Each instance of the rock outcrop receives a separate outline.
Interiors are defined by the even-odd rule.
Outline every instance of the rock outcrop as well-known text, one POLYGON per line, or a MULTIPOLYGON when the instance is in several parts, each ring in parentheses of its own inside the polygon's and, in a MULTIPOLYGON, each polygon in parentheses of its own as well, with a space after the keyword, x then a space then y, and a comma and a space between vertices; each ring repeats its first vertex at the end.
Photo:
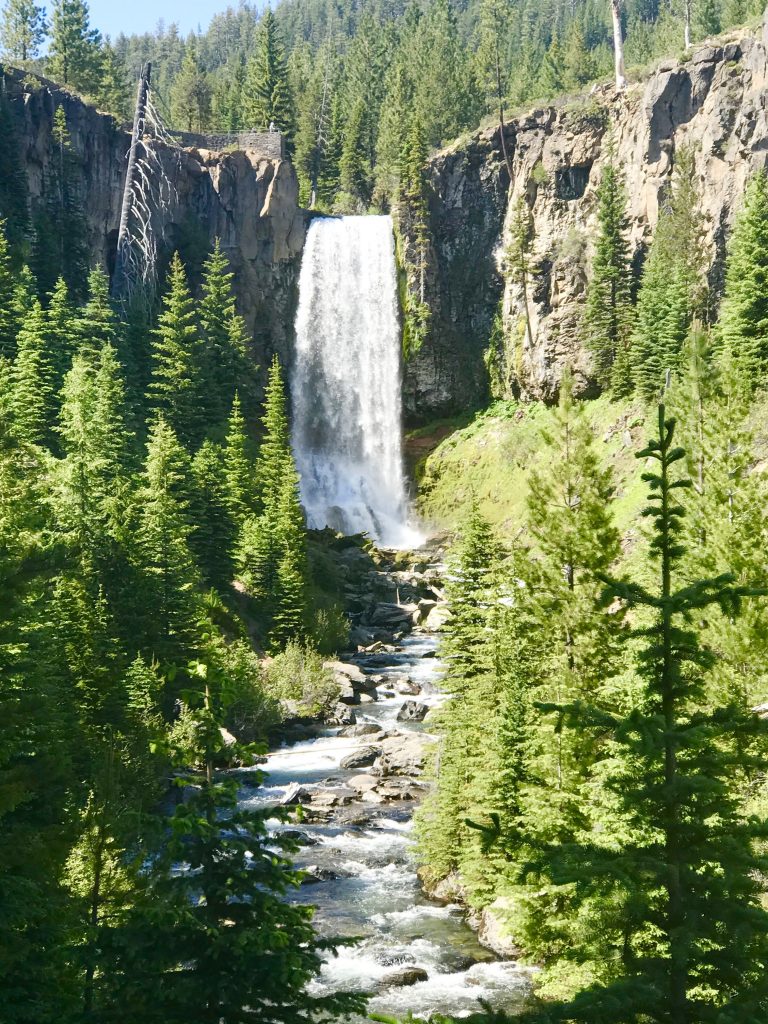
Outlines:
MULTIPOLYGON (((173 185, 174 198, 162 215, 162 247, 164 257, 176 246, 186 255, 193 278, 207 249, 218 237, 231 262, 240 312, 254 336, 254 359, 263 367, 275 351, 286 361, 291 353, 299 263, 306 231, 306 214, 298 207, 298 185, 292 163, 254 150, 216 152, 193 148, 181 149, 159 142, 150 143, 173 185)), ((52 133, 56 109, 64 109, 73 160, 75 187, 85 224, 86 242, 92 262, 113 269, 130 137, 128 130, 59 86, 0 66, 0 87, 7 100, 18 140, 20 170, 26 174, 31 211, 47 201, 45 191, 58 150, 52 133)))
POLYGON ((768 149, 768 33, 756 35, 733 36, 697 48, 687 61, 662 61, 648 79, 617 95, 611 87, 596 88, 583 99, 533 111, 508 123, 505 134, 513 171, 511 182, 500 151, 498 127, 487 128, 435 155, 430 162, 432 256, 426 294, 433 311, 431 336, 406 369, 405 408, 413 422, 460 411, 485 398, 486 378, 483 355, 497 310, 503 309, 509 390, 531 399, 555 400, 564 363, 573 365, 580 394, 595 390, 590 359, 580 339, 581 312, 596 222, 596 191, 609 132, 614 137, 617 157, 626 172, 631 238, 638 268, 652 235, 676 157, 683 145, 693 150, 712 290, 716 297, 721 287, 725 239, 751 173, 765 166, 768 149), (525 196, 532 212, 534 274, 529 301, 532 343, 527 336, 520 285, 504 281, 503 254, 508 244, 512 212, 520 196, 525 196))

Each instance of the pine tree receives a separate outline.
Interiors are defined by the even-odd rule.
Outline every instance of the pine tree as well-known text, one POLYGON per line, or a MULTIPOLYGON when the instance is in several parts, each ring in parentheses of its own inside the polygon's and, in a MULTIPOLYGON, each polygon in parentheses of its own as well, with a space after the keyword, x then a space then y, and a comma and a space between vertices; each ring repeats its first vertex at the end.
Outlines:
POLYGON ((597 200, 598 235, 596 240, 584 319, 587 342, 594 355, 596 376, 600 385, 619 396, 627 393, 629 381, 622 379, 628 367, 628 349, 632 325, 631 284, 631 266, 627 231, 626 194, 621 168, 616 165, 614 148, 610 142, 596 196, 597 200))
POLYGON ((728 345, 734 357, 743 362, 745 372, 755 388, 764 380, 768 363, 768 297, 765 292, 768 281, 768 178, 763 170, 754 176, 747 189, 744 209, 737 219, 728 246, 725 291, 721 307, 719 329, 724 343, 728 345))
POLYGON ((13 271, 10 252, 7 238, 5 221, 0 217, 0 357, 10 360, 14 356, 16 349, 16 336, 20 327, 15 300, 15 295, 18 284, 17 276, 13 271))
POLYGON ((308 567, 304 516, 299 497, 298 478, 291 462, 283 476, 280 487, 279 501, 274 509, 269 505, 263 518, 264 530, 273 536, 278 553, 274 590, 269 599, 273 611, 269 637, 269 646, 276 651, 282 650, 288 642, 300 642, 305 639, 308 614, 307 583, 309 571, 308 567))
POLYGON ((63 458, 56 471, 54 505, 58 528, 71 547, 84 573, 89 576, 97 568, 102 582, 112 581, 116 587, 122 560, 116 560, 115 546, 122 535, 127 500, 128 476, 131 465, 131 435, 125 420, 125 390, 120 366, 113 348, 107 344, 101 351, 96 368, 81 355, 76 356, 72 368, 65 378, 59 428, 63 458))
POLYGON ((193 47, 188 47, 181 68, 175 78, 170 98, 172 111, 175 122, 182 130, 189 132, 203 132, 209 127, 211 116, 211 86, 208 78, 193 47))
POLYGON ((311 925, 311 910, 284 899, 300 881, 284 851, 275 852, 275 837, 268 831, 266 818, 276 812, 256 812, 237 808, 237 783, 217 777, 213 768, 222 756, 247 755, 241 748, 226 749, 219 726, 225 715, 231 682, 209 664, 193 665, 196 687, 200 690, 190 711, 196 743, 196 760, 203 765, 196 794, 179 806, 164 832, 163 844, 148 871, 144 898, 125 926, 114 931, 115 968, 113 1004, 125 1024, 179 1024, 192 1018, 208 1024, 297 1024, 301 1021, 328 1020, 363 1011, 364 1000, 360 996, 341 995, 313 996, 306 985, 321 967, 321 951, 336 948, 333 940, 318 940, 311 925), (178 872, 178 863, 189 864, 190 871, 178 872))
POLYGON ((162 308, 152 342, 152 377, 147 396, 153 410, 162 414, 183 445, 191 449, 201 441, 204 423, 203 372, 203 353, 195 315, 195 305, 189 290, 185 270, 178 253, 174 253, 169 272, 167 290, 163 298, 162 308))
POLYGON ((243 91, 244 114, 251 127, 265 131, 272 125, 281 132, 290 146, 294 132, 294 107, 289 84, 287 66, 277 21, 269 7, 261 18, 256 40, 256 50, 247 67, 243 91))
POLYGON ((339 163, 339 190, 335 209, 341 209, 348 212, 361 212, 366 209, 371 197, 371 166, 367 151, 367 136, 366 113, 364 102, 361 98, 354 105, 344 129, 343 140, 339 163))
POLYGON ((237 527, 232 515, 225 465, 222 448, 207 439, 195 455, 191 464, 191 473, 193 484, 193 493, 190 512, 194 530, 190 537, 190 545, 195 554, 205 582, 217 588, 229 588, 234 577, 233 553, 237 534, 237 527))
POLYGON ((78 337, 78 350, 92 363, 97 363, 102 349, 106 344, 117 348, 119 328, 118 319, 110 300, 109 291, 109 280, 106 274, 100 267, 96 267, 88 274, 88 300, 78 313, 74 326, 78 337))
POLYGON ((199 611, 197 593, 199 577, 189 545, 191 529, 188 519, 188 503, 184 493, 188 460, 171 427, 162 416, 158 416, 150 431, 141 488, 137 496, 137 518, 135 530, 135 563, 141 577, 135 613, 138 621, 136 649, 147 657, 155 659, 163 666, 182 663, 192 650, 199 611))
POLYGON ((35 4, 33 0, 6 0, 0 24, 0 43, 5 54, 13 60, 23 63, 38 57, 48 29, 46 21, 44 8, 35 4))
POLYGON ((755 591, 735 586, 728 575, 678 583, 685 511, 678 497, 692 482, 676 472, 687 455, 674 444, 674 425, 660 405, 658 434, 637 457, 657 464, 643 476, 650 486, 647 514, 652 525, 649 555, 657 573, 654 587, 608 579, 607 597, 619 599, 641 616, 635 635, 641 646, 636 661, 641 688, 630 710, 573 706, 561 710, 570 731, 592 731, 610 738, 600 776, 606 819, 587 844, 552 846, 543 857, 557 878, 573 883, 588 912, 582 942, 563 952, 572 972, 587 960, 598 958, 603 977, 568 1003, 521 1019, 609 1023, 641 1017, 647 1021, 698 1024, 703 1020, 761 1020, 768 1005, 768 984, 761 966, 768 955, 768 913, 761 904, 760 877, 767 867, 762 847, 768 823, 744 812, 738 779, 764 761, 768 737, 766 722, 729 700, 709 709, 705 699, 706 680, 714 655, 701 644, 698 623, 706 609, 722 608, 737 618, 742 599, 755 591))
POLYGON ((70 762, 76 726, 70 702, 60 683, 59 654, 51 640, 48 583, 54 569, 46 552, 44 511, 46 504, 43 468, 33 451, 10 430, 10 384, 5 373, 0 381, 0 668, 3 681, 0 691, 0 982, 4 998, 3 1017, 10 1024, 53 1023, 71 1008, 70 979, 65 957, 69 916, 60 880, 70 838, 66 817, 77 787, 70 762))
POLYGON ((462 863, 468 846, 476 841, 476 835, 466 822, 467 816, 482 817, 482 811, 473 805, 472 796, 477 775, 487 784, 492 730, 496 727, 491 689, 492 648, 490 626, 498 596, 500 549, 489 524, 473 501, 462 529, 460 540, 450 557, 450 582, 447 593, 451 614, 440 649, 448 665, 444 686, 453 695, 440 716, 443 734, 438 755, 436 792, 427 800, 419 813, 419 847, 422 870, 435 882, 456 870, 462 863), (481 730, 478 725, 484 718, 489 728, 481 730))
POLYGON ((246 516, 256 514, 258 506, 257 500, 258 488, 254 461, 250 454, 245 419, 243 415, 238 393, 236 392, 229 419, 223 459, 226 482, 228 506, 232 517, 238 528, 242 528, 246 516))
POLYGON ((14 429, 19 431, 19 436, 34 444, 50 444, 56 411, 56 372, 46 330, 46 315, 39 301, 35 300, 32 308, 18 336, 18 352, 13 367, 13 407, 14 429))
POLYGON ((204 264, 202 296, 198 305, 202 339, 205 349, 204 370, 208 408, 208 428, 223 427, 225 418, 232 405, 236 387, 246 378, 247 332, 244 322, 237 312, 232 285, 234 274, 229 268, 229 261, 217 240, 213 251, 204 264))
POLYGON ((86 93, 93 93, 99 86, 101 37, 98 31, 90 27, 88 4, 84 0, 54 0, 51 42, 48 57, 48 73, 56 80, 86 93))
POLYGON ((679 367, 684 344, 694 316, 701 310, 703 285, 701 278, 701 224, 693 178, 694 165, 691 153, 683 149, 678 155, 668 200, 660 209, 658 224, 649 255, 644 268, 636 309, 636 325, 631 344, 633 374, 638 391, 647 399, 657 396, 663 388, 667 371, 676 371, 679 367))

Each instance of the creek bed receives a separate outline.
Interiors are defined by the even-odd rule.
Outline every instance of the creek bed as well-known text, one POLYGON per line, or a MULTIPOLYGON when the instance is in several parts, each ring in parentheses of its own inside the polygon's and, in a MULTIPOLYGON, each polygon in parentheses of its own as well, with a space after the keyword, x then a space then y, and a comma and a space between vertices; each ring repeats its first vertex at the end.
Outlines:
MULTIPOLYGON (((291 899, 316 906, 315 926, 322 936, 359 937, 357 945, 341 948, 336 957, 329 957, 314 987, 318 991, 349 989, 372 993, 371 1011, 395 1014, 413 1013, 426 1017, 433 1013, 449 1013, 461 1018, 477 1011, 480 998, 499 1009, 521 1009, 530 990, 530 972, 513 961, 501 961, 480 945, 459 907, 431 901, 420 888, 412 855, 413 800, 374 805, 356 801, 324 823, 301 822, 284 828, 299 829, 311 842, 294 856, 298 868, 311 868, 315 876, 328 879, 299 889, 291 899), (387 984, 396 973, 419 968, 428 978, 406 987, 387 984), (361 813, 366 818, 363 824, 345 824, 344 817, 359 820, 361 813)), ((243 806, 275 805, 296 782, 308 790, 340 788, 366 768, 340 769, 339 761, 354 750, 377 742, 377 736, 338 737, 339 729, 327 729, 320 737, 281 748, 268 756, 264 785, 243 795, 243 806)), ((387 678, 406 675, 422 687, 417 701, 434 707, 446 699, 439 689, 441 665, 435 656, 437 641, 433 636, 418 633, 401 641, 396 652, 376 661, 375 672, 387 678)), ((380 696, 378 702, 355 707, 358 723, 370 722, 402 733, 429 732, 429 723, 397 722, 397 714, 406 698, 380 696)))

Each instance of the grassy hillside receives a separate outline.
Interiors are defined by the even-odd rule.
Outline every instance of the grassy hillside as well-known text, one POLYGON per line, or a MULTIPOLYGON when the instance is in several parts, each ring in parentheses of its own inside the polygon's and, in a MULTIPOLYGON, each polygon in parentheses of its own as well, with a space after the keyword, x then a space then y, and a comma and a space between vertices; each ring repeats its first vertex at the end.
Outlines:
MULTIPOLYGON (((553 409, 538 403, 497 402, 470 420, 443 421, 410 433, 406 443, 418 489, 417 510, 428 527, 435 532, 454 532, 474 494, 479 501, 483 512, 505 538, 512 539, 523 529, 528 475, 533 467, 544 472, 542 431, 553 425, 553 409)), ((618 402, 605 397, 586 403, 588 418, 607 464, 611 466, 616 483, 616 518, 628 548, 638 536, 638 512, 642 505, 646 489, 639 476, 642 470, 635 457, 653 426, 649 419, 655 413, 638 400, 618 402)), ((752 408, 752 422, 755 432, 755 471, 764 474, 768 466, 768 396, 761 396, 752 408)))

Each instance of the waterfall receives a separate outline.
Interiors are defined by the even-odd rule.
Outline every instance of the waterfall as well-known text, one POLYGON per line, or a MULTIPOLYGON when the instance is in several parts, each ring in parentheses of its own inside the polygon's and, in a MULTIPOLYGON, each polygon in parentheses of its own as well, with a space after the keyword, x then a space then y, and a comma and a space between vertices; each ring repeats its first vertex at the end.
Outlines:
POLYGON ((296 356, 292 377, 293 447, 301 482, 301 495, 311 528, 329 526, 345 534, 364 532, 385 545, 395 547, 417 546, 422 539, 408 524, 408 506, 402 457, 400 336, 393 231, 389 216, 359 216, 338 218, 317 218, 310 224, 301 267, 296 328, 296 356))

